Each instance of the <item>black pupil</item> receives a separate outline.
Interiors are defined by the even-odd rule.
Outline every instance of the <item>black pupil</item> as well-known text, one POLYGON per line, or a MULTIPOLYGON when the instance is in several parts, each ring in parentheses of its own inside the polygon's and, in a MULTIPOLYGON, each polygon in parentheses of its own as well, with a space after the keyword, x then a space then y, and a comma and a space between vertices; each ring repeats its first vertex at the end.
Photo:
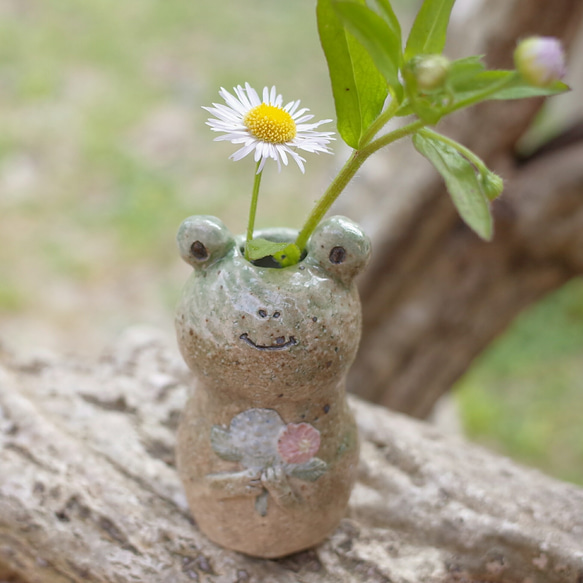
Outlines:
POLYGON ((259 310, 258 313, 261 316, 259 317, 265 318, 267 316, 267 312, 264 310, 259 310))
POLYGON ((206 248, 203 243, 197 240, 191 246, 191 252, 194 258, 198 260, 204 260, 208 258, 208 252, 206 248))
POLYGON ((346 250, 340 246, 336 246, 330 251, 329 258, 330 262, 336 264, 340 264, 345 260, 346 256, 346 250))

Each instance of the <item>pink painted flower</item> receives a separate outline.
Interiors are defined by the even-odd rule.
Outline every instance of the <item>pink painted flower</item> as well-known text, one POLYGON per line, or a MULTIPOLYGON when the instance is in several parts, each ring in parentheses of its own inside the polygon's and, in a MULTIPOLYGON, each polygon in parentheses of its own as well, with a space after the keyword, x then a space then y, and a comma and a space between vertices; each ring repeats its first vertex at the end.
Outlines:
POLYGON ((278 441, 277 450, 284 462, 294 464, 301 464, 310 460, 318 451, 320 447, 320 432, 310 425, 306 423, 294 424, 290 423, 285 428, 280 435, 278 441))

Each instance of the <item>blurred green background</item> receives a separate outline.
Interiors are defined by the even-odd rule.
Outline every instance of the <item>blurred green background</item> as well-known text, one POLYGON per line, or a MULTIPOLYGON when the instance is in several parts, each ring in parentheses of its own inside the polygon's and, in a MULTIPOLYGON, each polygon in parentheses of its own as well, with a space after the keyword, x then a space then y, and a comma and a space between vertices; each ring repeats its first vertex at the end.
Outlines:
MULTIPOLYGON (((274 83, 287 100, 300 99, 319 119, 334 116, 324 59, 317 38, 313 0, 286 2, 259 0, 209 2, 177 0, 0 0, 0 253, 0 342, 19 351, 43 346, 59 352, 95 354, 129 325, 146 322, 171 332, 173 307, 189 270, 177 257, 173 236, 182 219, 191 214, 213 214, 221 217, 233 232, 244 231, 254 166, 250 158, 237 163, 226 160, 234 150, 231 144, 213 142, 202 106, 218 100, 218 89, 248 81, 257 88, 274 83)), ((522 316, 460 382, 455 393, 466 433, 473 439, 562 478, 583 484, 583 283, 575 281, 522 316)), ((265 171, 257 226, 280 224, 298 228, 312 202, 318 197, 342 159, 342 147, 336 142, 337 157, 310 156, 305 177, 294 166, 278 175, 274 167, 265 171)), ((412 2, 401 1, 400 8, 411 10, 412 2)))

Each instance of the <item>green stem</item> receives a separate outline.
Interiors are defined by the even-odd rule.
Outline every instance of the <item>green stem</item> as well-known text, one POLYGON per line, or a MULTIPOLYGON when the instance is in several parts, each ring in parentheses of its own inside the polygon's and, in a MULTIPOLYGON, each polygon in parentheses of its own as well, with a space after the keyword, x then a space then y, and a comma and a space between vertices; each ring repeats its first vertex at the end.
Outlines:
POLYGON ((252 194, 252 197, 250 210, 247 231, 245 250, 245 258, 249 261, 248 244, 253 239, 254 229, 260 183, 261 183, 262 171, 258 172, 260 161, 259 161, 256 166, 255 176, 252 194))
POLYGON ((422 120, 417 120, 393 131, 383 136, 372 142, 361 151, 361 152, 366 158, 378 150, 406 136, 413 134, 425 126, 425 122, 422 120))
POLYGON ((425 125, 421 119, 391 132, 372 142, 361 150, 354 150, 341 170, 320 199, 306 221, 295 242, 302 253, 311 235, 326 213, 368 157, 379 149, 401 138, 414 133, 425 125))
MULTIPOLYGON (((341 193, 368 157, 380 149, 402 138, 415 133, 420 130, 427 132, 433 137, 442 141, 455 148, 481 171, 486 168, 483 162, 469 150, 456 142, 428 129, 423 129, 427 123, 420 119, 388 133, 373 141, 374 137, 393 116, 397 112, 400 105, 394 97, 386 111, 382 113, 368 129, 360 141, 361 148, 354 151, 339 173, 320 199, 306 221, 296 240, 296 244, 302 252, 316 227, 341 193)), ((508 85, 515 79, 516 75, 511 75, 483 91, 457 103, 444 111, 441 117, 484 100, 508 85)))
POLYGON ((314 208, 305 223, 297 238, 295 243, 299 248, 302 253, 311 235, 330 207, 347 185, 364 162, 368 156, 363 156, 362 151, 353 150, 352 154, 338 174, 331 183, 314 208))
POLYGON ((367 145, 376 135, 393 117, 400 106, 400 104, 393 93, 391 92, 392 99, 385 111, 381 113, 369 127, 359 142, 359 146, 361 149, 367 145))
POLYGON ((483 161, 473 152, 461 144, 443 135, 428 128, 424 128, 419 131, 420 135, 424 135, 448 145, 456 150, 476 167, 481 174, 487 173, 488 169, 483 161))

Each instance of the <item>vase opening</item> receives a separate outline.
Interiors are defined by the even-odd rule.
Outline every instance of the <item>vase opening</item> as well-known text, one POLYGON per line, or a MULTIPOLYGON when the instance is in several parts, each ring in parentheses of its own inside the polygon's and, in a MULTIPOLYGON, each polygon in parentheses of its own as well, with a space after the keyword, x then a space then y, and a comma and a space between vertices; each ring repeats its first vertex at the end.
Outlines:
MULTIPOLYGON (((251 264, 258 267, 280 269, 284 267, 272 255, 268 255, 259 259, 250 261, 251 264)), ((264 238, 274 242, 292 242, 282 238, 274 236, 269 236, 264 238)), ((307 251, 305 248, 300 258, 296 265, 298 265, 303 262, 303 261, 307 255, 307 251)), ((245 249, 244 244, 239 246, 240 253, 244 257, 245 253, 245 249)))

